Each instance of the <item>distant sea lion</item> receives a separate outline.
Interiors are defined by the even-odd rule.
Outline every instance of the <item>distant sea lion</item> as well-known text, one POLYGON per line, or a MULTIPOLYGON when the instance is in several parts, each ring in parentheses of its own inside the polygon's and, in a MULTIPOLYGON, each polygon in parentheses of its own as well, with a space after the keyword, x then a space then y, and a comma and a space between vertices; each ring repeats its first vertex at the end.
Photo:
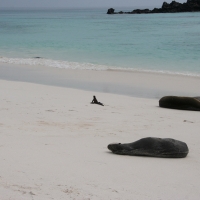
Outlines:
POLYGON ((173 139, 167 138, 163 138, 165 139, 159 138, 148 137, 139 140, 132 143, 123 144, 119 143, 111 144, 108 145, 108 149, 112 151, 113 153, 122 155, 141 156, 161 157, 164 158, 182 158, 186 157, 189 151, 189 150, 186 143, 173 139))
POLYGON ((159 101, 159 106, 161 107, 174 109, 187 110, 200 111, 200 97, 187 97, 171 96, 164 96, 166 97, 162 97, 159 101))

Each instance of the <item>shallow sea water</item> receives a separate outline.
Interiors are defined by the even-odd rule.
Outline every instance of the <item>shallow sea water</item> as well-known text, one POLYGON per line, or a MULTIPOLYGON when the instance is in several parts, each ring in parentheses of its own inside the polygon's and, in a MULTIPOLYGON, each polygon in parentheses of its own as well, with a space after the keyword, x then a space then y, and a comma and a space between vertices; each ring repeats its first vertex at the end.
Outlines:
POLYGON ((0 11, 0 62, 7 63, 45 65, 51 67, 103 70, 110 69, 119 69, 143 71, 151 71, 161 73, 179 74, 196 76, 200 76, 200 12, 192 13, 159 14, 139 15, 106 15, 106 9, 69 9, 65 10, 35 10, 0 11), (34 57, 41 57, 40 59, 34 57))

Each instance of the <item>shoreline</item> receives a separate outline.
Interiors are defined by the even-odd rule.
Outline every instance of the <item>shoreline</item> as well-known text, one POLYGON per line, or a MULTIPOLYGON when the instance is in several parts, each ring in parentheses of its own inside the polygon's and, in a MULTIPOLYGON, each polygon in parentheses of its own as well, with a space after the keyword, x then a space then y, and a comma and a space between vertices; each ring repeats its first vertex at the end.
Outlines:
POLYGON ((34 66, 26 65, 4 64, 0 64, 0 79, 6 80, 35 83, 39 84, 48 85, 71 88, 79 89, 88 91, 110 93, 143 98, 154 98, 158 99, 164 96, 170 95, 179 96, 199 96, 199 90, 197 86, 200 85, 200 78, 198 77, 183 76, 177 75, 162 74, 142 72, 133 72, 110 70, 103 71, 85 70, 78 70, 57 68, 42 66, 32 65, 34 66))
POLYGON ((61 69, 72 70, 82 70, 103 71, 114 71, 123 72, 144 73, 148 73, 161 75, 162 74, 167 75, 184 76, 195 77, 200 78, 200 73, 196 73, 187 71, 183 72, 177 71, 173 71, 154 69, 144 69, 125 67, 115 66, 100 64, 85 63, 83 62, 79 63, 79 62, 72 61, 56 60, 46 59, 42 57, 22 58, 16 58, 0 57, 0 65, 14 65, 18 66, 20 65, 28 67, 28 66, 33 67, 34 66, 39 67, 37 66, 45 67, 61 69))

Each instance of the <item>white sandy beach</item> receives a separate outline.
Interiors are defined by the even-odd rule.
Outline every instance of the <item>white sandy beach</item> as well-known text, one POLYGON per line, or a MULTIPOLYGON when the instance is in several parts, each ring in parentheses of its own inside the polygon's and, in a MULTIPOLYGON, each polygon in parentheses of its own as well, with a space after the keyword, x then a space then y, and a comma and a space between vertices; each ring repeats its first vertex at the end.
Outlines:
POLYGON ((177 95, 199 96, 200 78, 150 74, 117 72, 105 72, 66 70, 50 69, 52 83, 47 75, 42 77, 37 76, 37 67, 30 68, 29 72, 34 74, 35 83, 28 74, 18 76, 11 70, 10 74, 5 70, 11 69, 1 64, 0 91, 0 110, 1 114, 0 123, 0 200, 66 200, 70 199, 81 200, 103 200, 107 199, 116 200, 174 200, 198 200, 200 196, 200 112, 163 109, 158 106, 158 100, 164 94, 168 95, 177 93, 177 95), (188 157, 181 159, 170 159, 146 157, 122 156, 113 154, 107 149, 107 145, 114 142, 129 143, 145 137, 173 138, 187 143, 189 150, 188 157), (90 104, 93 95, 96 95, 97 99, 105 104, 104 107, 90 104), (146 91, 151 92, 153 98, 141 98, 146 91), (111 90, 111 88, 120 88, 119 92, 111 90), (127 89, 127 95, 123 95, 123 89, 127 89), (132 89, 136 92, 129 93, 132 89), (61 74, 56 74, 56 70, 61 74), (90 88, 91 84, 95 88, 90 88))

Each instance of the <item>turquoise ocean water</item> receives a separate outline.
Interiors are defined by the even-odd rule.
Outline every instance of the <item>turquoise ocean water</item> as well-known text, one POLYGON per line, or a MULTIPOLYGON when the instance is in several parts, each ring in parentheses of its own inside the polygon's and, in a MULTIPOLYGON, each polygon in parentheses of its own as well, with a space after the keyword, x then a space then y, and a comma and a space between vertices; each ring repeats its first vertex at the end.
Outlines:
POLYGON ((106 15, 106 9, 68 9, 64 10, 22 10, 12 11, 0 10, 0 62, 7 63, 45 65, 51 67, 103 70, 110 69, 119 69, 145 71, 150 71, 162 73, 175 73, 193 76, 200 76, 200 12, 192 13, 159 14, 139 15, 106 15), (33 57, 41 57, 40 59, 33 57))

